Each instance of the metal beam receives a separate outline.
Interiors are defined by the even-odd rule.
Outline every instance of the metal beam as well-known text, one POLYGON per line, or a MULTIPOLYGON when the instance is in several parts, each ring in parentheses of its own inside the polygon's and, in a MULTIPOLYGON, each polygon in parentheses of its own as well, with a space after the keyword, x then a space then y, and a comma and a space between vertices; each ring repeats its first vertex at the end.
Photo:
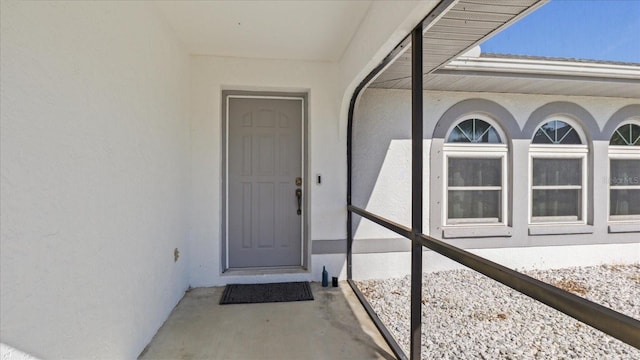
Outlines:
POLYGON ((421 334, 422 314, 421 310, 422 288, 422 246, 417 240, 417 235, 422 234, 423 202, 423 94, 423 27, 421 22, 413 31, 412 36, 412 124, 412 209, 411 284, 411 303, 410 319, 411 323, 410 342, 410 359, 415 360, 421 359, 421 334))
POLYGON ((416 240, 422 245, 442 255, 505 285, 529 297, 545 304, 555 309, 630 345, 640 349, 640 321, 588 300, 518 272, 459 248, 425 235, 420 235, 416 240))
POLYGON ((407 360, 407 358, 399 344, 395 340, 389 331, 384 324, 377 315, 369 303, 366 298, 359 289, 356 284, 353 280, 348 280, 348 283, 351 287, 354 293, 363 306, 378 329, 395 355, 399 360, 407 360))
POLYGON ((411 359, 421 359, 421 331, 422 251, 423 246, 481 273, 526 295, 626 343, 640 349, 640 321, 597 304, 468 252, 422 234, 422 150, 423 124, 422 83, 423 79, 422 44, 422 29, 428 28, 438 17, 457 2, 457 0, 442 0, 411 34, 402 40, 390 54, 358 85, 352 97, 349 109, 347 143, 347 210, 347 270, 349 283, 371 317, 397 356, 402 359, 406 358, 398 345, 373 311, 352 280, 353 214, 359 215, 412 240, 411 318, 411 344, 410 353, 411 359), (352 146, 354 113, 357 100, 366 86, 408 46, 410 39, 413 43, 412 60, 412 73, 421 75, 412 77, 412 224, 411 229, 352 205, 352 146), (414 58, 413 53, 419 54, 419 58, 414 58))
MULTIPOLYGON (((426 235, 421 234, 416 237, 417 242, 421 245, 509 287, 535 300, 543 303, 594 328, 599 330, 636 348, 640 349, 640 321, 628 316, 528 276, 449 244, 426 235)), ((357 207, 350 206, 348 210, 376 223, 407 238, 412 236, 411 229, 357 207)))
MULTIPOLYGON (((348 113, 347 136, 347 207, 352 206, 352 178, 353 158, 352 154, 353 140, 353 128, 356 103, 363 91, 373 80, 380 73, 396 59, 401 53, 405 51, 410 41, 410 35, 406 35, 396 46, 359 84, 356 88, 351 98, 348 113)), ((353 228, 353 220, 351 212, 347 211, 347 278, 350 281, 353 277, 352 270, 353 228)), ((440 13, 445 10, 440 3, 436 8, 440 13)))
POLYGON ((400 235, 406 238, 410 239, 412 235, 411 229, 405 226, 369 212, 365 210, 352 205, 348 207, 348 211, 356 214, 390 230, 395 232, 400 235))

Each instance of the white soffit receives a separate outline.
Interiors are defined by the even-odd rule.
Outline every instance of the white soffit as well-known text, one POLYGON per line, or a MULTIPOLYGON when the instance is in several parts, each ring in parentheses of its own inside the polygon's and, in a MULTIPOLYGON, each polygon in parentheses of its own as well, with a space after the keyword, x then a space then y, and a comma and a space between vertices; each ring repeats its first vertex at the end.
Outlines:
POLYGON ((479 56, 461 56, 451 61, 439 70, 443 72, 450 70, 454 72, 500 73, 529 74, 599 78, 602 77, 614 79, 640 79, 640 64, 607 62, 582 60, 527 57, 519 56, 483 54, 479 56))
POLYGON ((159 1, 154 3, 191 54, 249 58, 282 59, 334 62, 339 60, 366 14, 371 4, 371 0, 353 1, 318 1, 314 0, 296 1, 159 1))
POLYGON ((505 55, 495 56, 489 54, 478 57, 460 57, 425 77, 424 88, 429 90, 537 94, 640 98, 640 64, 579 61, 568 59, 521 57, 505 55))
MULTIPOLYGON (((485 40, 547 2, 547 0, 460 0, 454 2, 444 14, 427 28, 423 38, 423 52, 424 72, 427 74, 440 67, 477 44, 485 40)), ((411 49, 409 49, 399 57, 368 86, 375 88, 411 89, 411 49)))

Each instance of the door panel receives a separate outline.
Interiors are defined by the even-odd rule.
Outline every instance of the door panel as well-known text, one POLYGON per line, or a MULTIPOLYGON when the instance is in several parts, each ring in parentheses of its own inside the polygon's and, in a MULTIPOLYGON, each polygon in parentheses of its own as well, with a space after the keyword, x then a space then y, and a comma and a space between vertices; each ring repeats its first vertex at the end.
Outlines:
POLYGON ((228 187, 228 246, 229 268, 293 266, 302 266, 301 252, 302 244, 302 217, 297 214, 298 205, 295 191, 299 188, 295 183, 296 177, 302 177, 302 99, 246 98, 230 96, 228 104, 228 171, 227 175, 228 187))

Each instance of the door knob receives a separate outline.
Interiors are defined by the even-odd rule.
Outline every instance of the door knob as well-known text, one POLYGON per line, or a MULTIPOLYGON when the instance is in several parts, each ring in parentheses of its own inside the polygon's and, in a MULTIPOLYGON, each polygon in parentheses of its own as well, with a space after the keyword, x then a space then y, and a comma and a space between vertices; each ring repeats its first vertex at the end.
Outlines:
POLYGON ((301 212, 301 207, 302 191, 299 187, 297 190, 296 188, 295 194, 297 198, 297 202, 298 206, 297 213, 299 215, 301 215, 302 211, 301 212))

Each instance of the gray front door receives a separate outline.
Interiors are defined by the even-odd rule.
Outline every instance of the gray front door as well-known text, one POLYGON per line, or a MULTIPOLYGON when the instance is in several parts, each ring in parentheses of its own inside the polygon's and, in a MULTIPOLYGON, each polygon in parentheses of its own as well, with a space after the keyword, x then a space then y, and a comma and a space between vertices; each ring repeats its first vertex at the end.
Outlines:
POLYGON ((227 243, 229 268, 297 266, 302 266, 302 186, 296 184, 296 179, 302 179, 302 144, 303 98, 250 97, 228 96, 227 101, 228 120, 227 214, 228 218, 227 243))

